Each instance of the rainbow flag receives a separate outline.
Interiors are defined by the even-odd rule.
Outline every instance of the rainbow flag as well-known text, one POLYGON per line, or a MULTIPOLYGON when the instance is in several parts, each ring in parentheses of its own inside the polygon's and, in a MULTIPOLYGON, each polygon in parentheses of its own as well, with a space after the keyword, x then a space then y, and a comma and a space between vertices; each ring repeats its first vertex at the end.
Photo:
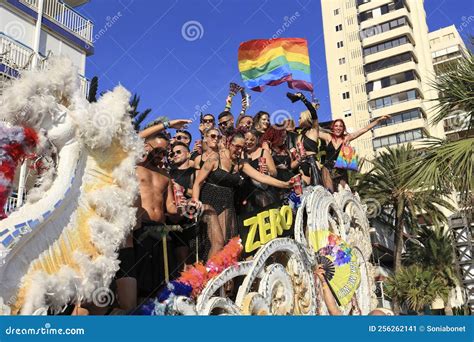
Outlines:
POLYGON ((311 91, 313 91, 313 87, 310 74, 310 63, 307 44, 307 40, 300 38, 278 38, 276 39, 261 39, 253 40, 241 43, 238 52, 238 66, 245 86, 255 91, 262 91, 265 85, 275 86, 287 81, 289 88, 311 91))

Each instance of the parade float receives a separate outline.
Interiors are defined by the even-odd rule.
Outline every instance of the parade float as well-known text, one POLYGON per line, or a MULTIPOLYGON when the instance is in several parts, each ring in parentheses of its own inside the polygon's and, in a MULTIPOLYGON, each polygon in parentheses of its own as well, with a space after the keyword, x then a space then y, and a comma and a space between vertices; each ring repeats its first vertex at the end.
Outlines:
MULTIPOLYGON (((120 86, 105 94, 95 103, 88 103, 80 91, 75 69, 67 59, 57 58, 50 61, 46 70, 26 72, 5 90, 0 105, 1 132, 8 138, 1 137, 3 146, 11 146, 0 150, 3 165, 0 174, 2 208, 10 189, 15 167, 28 155, 34 155, 36 160, 48 160, 36 186, 29 191, 26 204, 0 221, 0 307, 3 314, 42 314, 60 312, 67 304, 91 301, 96 291, 108 287, 119 267, 118 248, 135 224, 135 209, 133 205, 137 192, 135 165, 142 155, 143 144, 134 131, 128 114, 129 92, 120 86)), ((368 314, 376 305, 374 290, 374 269, 369 261, 372 251, 366 210, 358 196, 347 187, 334 194, 319 186, 305 188, 297 210, 286 205, 265 210, 244 221, 240 239, 235 239, 206 264, 198 263, 183 273, 179 279, 170 283, 161 296, 148 302, 147 314, 199 315, 324 315, 328 313, 314 272, 320 263, 324 266, 335 297, 343 314, 368 314)))

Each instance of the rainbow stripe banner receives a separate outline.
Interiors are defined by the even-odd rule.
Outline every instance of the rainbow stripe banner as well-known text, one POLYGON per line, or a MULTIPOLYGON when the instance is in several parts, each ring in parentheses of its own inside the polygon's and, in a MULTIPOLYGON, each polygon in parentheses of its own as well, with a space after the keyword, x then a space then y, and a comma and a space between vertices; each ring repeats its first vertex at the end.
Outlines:
POLYGON ((300 38, 278 38, 276 39, 261 39, 253 40, 241 43, 238 52, 238 66, 245 86, 255 91, 263 91, 264 86, 268 85, 273 86, 286 82, 290 88, 311 91, 313 91, 310 72, 310 63, 307 44, 307 40, 300 38))

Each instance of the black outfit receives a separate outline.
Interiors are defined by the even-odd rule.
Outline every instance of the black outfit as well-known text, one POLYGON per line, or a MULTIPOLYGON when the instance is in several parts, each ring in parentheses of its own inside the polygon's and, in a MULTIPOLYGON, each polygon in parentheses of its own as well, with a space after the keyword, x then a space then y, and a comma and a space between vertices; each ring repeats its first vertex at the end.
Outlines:
POLYGON ((328 168, 329 171, 334 184, 335 190, 342 179, 348 184, 348 173, 346 169, 339 169, 334 167, 336 161, 341 149, 343 144, 342 144, 336 149, 331 141, 326 148, 326 161, 324 165, 328 168))
MULTIPOLYGON (((171 232, 170 235, 172 239, 174 245, 178 247, 184 246, 188 247, 192 247, 193 243, 195 240, 197 233, 197 224, 193 225, 194 221, 191 220, 183 216, 181 220, 176 223, 183 227, 187 227, 181 232, 171 232)), ((186 194, 187 189, 192 189, 194 181, 195 169, 190 167, 186 169, 180 169, 174 168, 170 170, 170 177, 177 183, 182 186, 185 190, 185 196, 188 200, 191 197, 186 194)))
MULTIPOLYGON (((244 176, 244 181, 242 186, 236 194, 236 203, 239 203, 236 207, 237 213, 240 215, 244 215, 252 212, 257 209, 265 207, 277 200, 275 189, 272 187, 254 180, 248 176, 244 176)), ((253 160, 248 158, 244 161, 257 170, 259 169, 259 158, 263 157, 264 151, 262 148, 260 156, 253 160)))
MULTIPOLYGON (((321 171, 318 166, 316 159, 320 149, 318 142, 314 141, 306 136, 304 129, 302 133, 302 140, 303 146, 307 151, 316 153, 316 155, 311 155, 307 157, 305 161, 302 163, 301 167, 304 174, 311 177, 311 183, 314 185, 322 185, 322 180, 321 171)), ((312 120, 318 120, 317 112, 313 105, 303 96, 301 100, 305 105, 309 111, 311 115, 312 120)))
MULTIPOLYGON (((163 224, 154 222, 144 222, 140 228, 133 231, 135 257, 136 263, 134 267, 136 273, 138 297, 150 297, 155 296, 158 290, 165 285, 164 259, 163 252, 163 241, 160 232, 163 228, 163 224)), ((176 267, 176 263, 172 253, 168 253, 168 260, 169 270, 174 270, 176 267)))
POLYGON ((321 171, 318 166, 317 161, 317 155, 321 153, 320 144, 321 140, 320 139, 316 142, 305 135, 305 130, 300 134, 302 134, 302 140, 303 146, 306 151, 316 153, 313 155, 309 155, 304 159, 300 165, 301 170, 302 170, 304 175, 311 177, 311 184, 316 185, 322 185, 321 171))
POLYGON ((277 174, 276 178, 283 181, 289 181, 294 175, 294 174, 291 170, 291 158, 289 154, 283 154, 285 155, 276 154, 273 150, 272 153, 272 157, 275 164, 277 170, 277 174))
POLYGON ((219 165, 217 169, 213 171, 208 175, 206 183, 202 186, 201 193, 201 201, 203 204, 207 204, 213 207, 218 215, 222 213, 224 210, 234 208, 233 197, 234 187, 238 187, 240 180, 240 173, 233 173, 233 169, 229 172, 220 168, 220 157, 219 160, 219 165))

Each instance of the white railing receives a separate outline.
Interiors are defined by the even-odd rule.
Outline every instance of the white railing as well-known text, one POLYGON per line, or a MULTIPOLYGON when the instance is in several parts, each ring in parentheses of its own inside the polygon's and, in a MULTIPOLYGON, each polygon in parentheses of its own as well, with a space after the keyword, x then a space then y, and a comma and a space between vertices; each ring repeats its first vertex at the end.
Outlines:
POLYGON ((17 198, 12 196, 8 198, 7 202, 4 207, 4 212, 8 214, 12 212, 16 209, 17 205, 17 198))
MULTIPOLYGON (((0 63, 1 63, 19 72, 26 70, 31 70, 33 66, 33 58, 38 58, 37 66, 42 70, 46 65, 47 57, 39 56, 41 57, 35 57, 33 50, 2 33, 0 33, 0 63)), ((84 95, 87 96, 89 89, 89 81, 83 75, 78 75, 80 82, 80 87, 84 95)), ((27 0, 31 2, 35 0, 27 0)))
POLYGON ((4 34, 0 32, 0 62, 11 67, 15 69, 31 69, 31 62, 34 55, 33 50, 10 38, 4 34))
MULTIPOLYGON (((52 20, 81 38, 86 40, 92 46, 93 28, 93 23, 81 15, 66 4, 58 0, 44 0, 43 9, 43 15, 52 20)), ((38 8, 38 0, 18 0, 36 11, 38 8)))

